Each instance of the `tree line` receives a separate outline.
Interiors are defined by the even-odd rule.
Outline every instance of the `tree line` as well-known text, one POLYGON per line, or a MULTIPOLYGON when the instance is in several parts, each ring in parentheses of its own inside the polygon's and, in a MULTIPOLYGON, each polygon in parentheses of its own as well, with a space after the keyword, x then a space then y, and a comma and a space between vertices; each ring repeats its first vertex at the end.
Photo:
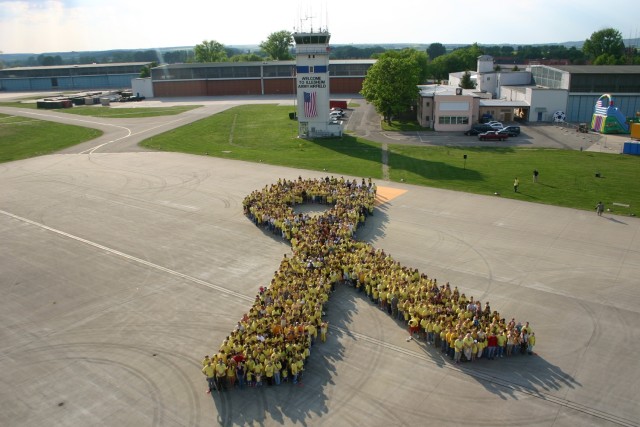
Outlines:
MULTIPOLYGON (((596 31, 584 43, 581 49, 561 45, 483 46, 476 44, 448 50, 442 43, 432 43, 426 48, 427 74, 433 79, 446 79, 450 72, 474 69, 478 55, 486 54, 493 56, 498 64, 506 67, 510 64, 522 64, 528 61, 545 59, 558 60, 565 60, 574 65, 590 64, 603 65, 640 64, 640 57, 636 47, 625 47, 620 32, 612 28, 596 31)), ((70 53, 51 55, 42 54, 24 59, 11 61, 5 60, 5 66, 45 66, 105 63, 151 62, 157 63, 234 62, 273 60, 287 60, 293 58, 293 36, 291 32, 283 30, 272 33, 254 51, 228 47, 214 40, 206 40, 190 49, 167 50, 163 49, 129 50, 114 50, 98 52, 70 53)), ((332 47, 329 59, 361 59, 378 58, 384 53, 396 50, 379 46, 362 46, 345 45, 332 47)))

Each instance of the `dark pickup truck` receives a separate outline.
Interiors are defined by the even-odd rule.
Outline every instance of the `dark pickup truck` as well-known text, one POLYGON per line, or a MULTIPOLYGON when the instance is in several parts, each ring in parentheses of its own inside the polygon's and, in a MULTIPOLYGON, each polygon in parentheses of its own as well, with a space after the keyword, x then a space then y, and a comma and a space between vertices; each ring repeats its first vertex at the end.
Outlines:
POLYGON ((488 132, 482 133, 478 135, 479 140, 483 141, 486 140, 496 140, 503 141, 507 139, 508 135, 504 133, 500 133, 496 131, 490 131, 488 132))

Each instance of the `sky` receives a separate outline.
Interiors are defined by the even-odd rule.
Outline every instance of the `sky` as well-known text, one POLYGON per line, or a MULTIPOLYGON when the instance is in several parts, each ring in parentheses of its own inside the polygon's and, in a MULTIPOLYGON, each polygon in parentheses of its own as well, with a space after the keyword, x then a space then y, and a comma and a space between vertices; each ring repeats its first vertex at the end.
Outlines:
POLYGON ((447 44, 539 44, 586 40, 594 32, 606 28, 615 28, 625 39, 640 37, 639 7, 637 0, 529 0, 488 2, 484 5, 476 0, 450 0, 439 2, 424 0, 401 0, 396 3, 382 0, 153 0, 0 0, 0 53, 33 53, 193 46, 205 40, 215 40, 227 46, 257 45, 273 32, 287 30, 329 28, 332 44, 442 43, 447 44))

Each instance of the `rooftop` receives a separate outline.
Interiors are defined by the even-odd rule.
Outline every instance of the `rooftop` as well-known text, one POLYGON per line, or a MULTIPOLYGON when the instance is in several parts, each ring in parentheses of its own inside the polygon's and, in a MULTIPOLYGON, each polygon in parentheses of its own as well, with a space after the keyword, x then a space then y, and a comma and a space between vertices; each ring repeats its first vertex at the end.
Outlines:
POLYGON ((109 67, 134 66, 146 66, 152 62, 148 61, 146 62, 138 62, 116 63, 103 63, 81 64, 65 65, 43 66, 20 67, 6 68, 2 71, 17 71, 40 70, 45 70, 58 69, 62 70, 69 69, 84 69, 100 67, 100 68, 109 67))
POLYGON ((640 65, 531 65, 531 67, 542 66, 555 69, 573 74, 640 74, 640 65))

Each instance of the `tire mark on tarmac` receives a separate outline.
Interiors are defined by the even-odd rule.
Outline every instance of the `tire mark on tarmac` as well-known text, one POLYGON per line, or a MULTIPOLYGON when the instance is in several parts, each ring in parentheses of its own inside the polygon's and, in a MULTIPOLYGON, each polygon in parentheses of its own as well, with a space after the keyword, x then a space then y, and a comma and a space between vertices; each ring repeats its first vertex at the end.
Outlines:
POLYGON ((454 365, 444 364, 439 364, 438 361, 427 355, 420 353, 382 341, 372 337, 352 331, 347 331, 330 324, 329 328, 350 335, 355 338, 395 352, 401 354, 405 355, 412 359, 419 359, 426 362, 440 366, 453 372, 462 373, 483 381, 489 382, 493 384, 510 390, 514 392, 534 397, 553 404, 580 412, 622 426, 637 427, 638 424, 631 420, 584 405, 546 393, 537 390, 484 372, 465 370, 454 365))
POLYGON ((48 226, 44 224, 1 210, 0 214, 10 217, 17 220, 74 240, 123 258, 151 268, 155 269, 200 285, 250 302, 254 302, 254 298, 231 290, 194 277, 162 266, 105 246, 100 244, 48 226))
MULTIPOLYGON (((623 426, 629 426, 634 427, 639 425, 631 420, 549 394, 488 374, 476 371, 465 371, 455 366, 441 365, 446 369, 456 372, 464 373, 479 380, 490 382, 495 385, 509 389, 515 392, 527 395, 604 420, 623 426)), ((252 303, 254 298, 167 268, 88 240, 22 217, 0 210, 0 214, 10 217, 17 220, 77 241, 140 264, 172 275, 200 285, 252 303)), ((432 364, 438 363, 429 356, 391 344, 369 336, 330 325, 330 329, 338 331, 345 335, 358 339, 409 357, 413 359, 420 359, 432 364)))
POLYGON ((123 351, 148 356, 152 353, 154 362, 159 362, 169 371, 174 373, 185 391, 188 420, 180 419, 171 419, 172 423, 178 422, 182 425, 193 426, 199 426, 201 410, 198 395, 194 389, 188 374, 176 363, 169 358, 173 357, 182 360, 192 365, 199 366, 191 356, 157 347, 141 345, 129 345, 120 343, 98 342, 89 341, 75 343, 46 345, 29 349, 29 353, 46 352, 46 356, 38 362, 67 360, 80 361, 119 367, 127 371, 134 376, 142 380, 151 390, 149 396, 153 404, 153 426, 165 425, 165 419, 169 416, 164 409, 169 405, 164 404, 163 390, 153 379, 149 374, 132 364, 114 360, 115 351, 123 351), (98 358, 88 355, 87 351, 96 352, 105 357, 98 358), (62 352, 65 357, 57 357, 57 352, 62 352), (78 355, 72 355, 75 351, 78 355))

